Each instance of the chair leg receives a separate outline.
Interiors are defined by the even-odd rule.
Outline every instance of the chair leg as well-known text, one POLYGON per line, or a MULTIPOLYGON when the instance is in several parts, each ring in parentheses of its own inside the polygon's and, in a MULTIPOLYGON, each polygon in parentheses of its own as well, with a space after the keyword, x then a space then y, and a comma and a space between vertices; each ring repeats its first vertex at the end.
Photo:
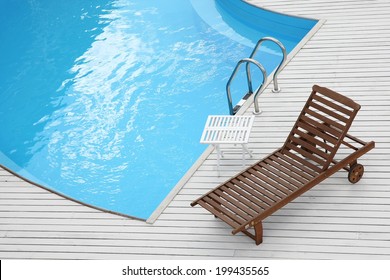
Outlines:
POLYGON ((215 144, 214 146, 217 153, 217 169, 219 174, 220 162, 221 157, 223 157, 222 153, 218 144, 215 144))
POLYGON ((355 160, 349 163, 349 168, 350 168, 355 165, 357 164, 357 160, 355 160))
POLYGON ((256 245, 258 245, 262 243, 263 241, 263 230, 262 221, 260 221, 254 225, 255 235, 255 239, 256 245))

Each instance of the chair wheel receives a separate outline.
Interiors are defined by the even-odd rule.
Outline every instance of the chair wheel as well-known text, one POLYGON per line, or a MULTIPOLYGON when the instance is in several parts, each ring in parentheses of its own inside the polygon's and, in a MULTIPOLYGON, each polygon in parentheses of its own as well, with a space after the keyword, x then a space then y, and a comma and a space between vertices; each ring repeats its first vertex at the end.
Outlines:
POLYGON ((362 177, 364 173, 364 166, 356 163, 350 167, 350 170, 348 176, 348 180, 352 183, 354 184, 358 182, 362 177))

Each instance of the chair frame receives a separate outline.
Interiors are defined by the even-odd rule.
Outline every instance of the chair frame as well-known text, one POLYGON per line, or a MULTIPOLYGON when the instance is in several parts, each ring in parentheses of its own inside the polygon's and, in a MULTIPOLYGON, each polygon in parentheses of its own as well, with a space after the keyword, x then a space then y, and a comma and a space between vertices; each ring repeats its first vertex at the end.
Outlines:
POLYGON ((310 96, 285 142, 282 147, 207 193, 191 203, 191 207, 198 204, 228 224, 233 228, 232 235, 241 232, 255 240, 256 246, 263 242, 263 228, 262 221, 273 213, 338 171, 342 169, 349 171, 348 178, 351 183, 357 183, 363 175, 364 167, 356 162, 360 157, 375 147, 375 142, 365 142, 347 133, 361 106, 348 98, 327 88, 314 85, 310 96), (341 160, 337 162, 334 158, 341 145, 353 151, 341 160), (320 110, 321 115, 314 110, 320 110), (249 232, 253 227, 254 233, 249 232), (337 134, 337 138, 331 134, 337 134), (312 120, 317 117, 316 122, 312 120))

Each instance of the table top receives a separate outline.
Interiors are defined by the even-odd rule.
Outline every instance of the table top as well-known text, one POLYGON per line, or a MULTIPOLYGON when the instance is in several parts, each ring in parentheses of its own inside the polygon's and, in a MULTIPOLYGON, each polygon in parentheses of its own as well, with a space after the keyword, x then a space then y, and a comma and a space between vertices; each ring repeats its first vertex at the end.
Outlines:
POLYGON ((229 144, 243 144, 248 143, 249 139, 250 132, 252 128, 254 120, 254 116, 241 116, 219 115, 210 115, 207 120, 201 138, 200 143, 207 144, 220 144, 224 143, 229 144))

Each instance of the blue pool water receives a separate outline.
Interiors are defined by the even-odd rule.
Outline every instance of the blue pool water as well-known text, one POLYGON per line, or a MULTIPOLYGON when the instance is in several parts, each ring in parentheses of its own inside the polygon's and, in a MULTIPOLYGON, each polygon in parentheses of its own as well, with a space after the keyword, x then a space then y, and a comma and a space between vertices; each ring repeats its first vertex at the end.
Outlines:
MULTIPOLYGON (((0 17, 2 24, 0 34, 0 163, 17 173, 56 192, 96 207, 143 219, 147 219, 206 148, 198 142, 208 114, 228 114, 225 85, 237 61, 248 56, 257 40, 264 36, 273 36, 283 42, 290 52, 314 25, 315 21, 284 16, 255 8, 238 0, 90 0, 56 1, 43 0, 27 1, 1 0, 0 5, 0 17)), ((270 73, 282 59, 279 50, 271 45, 265 45, 258 57, 270 73)), ((233 99, 236 103, 245 92, 245 84, 234 84, 233 99)))

